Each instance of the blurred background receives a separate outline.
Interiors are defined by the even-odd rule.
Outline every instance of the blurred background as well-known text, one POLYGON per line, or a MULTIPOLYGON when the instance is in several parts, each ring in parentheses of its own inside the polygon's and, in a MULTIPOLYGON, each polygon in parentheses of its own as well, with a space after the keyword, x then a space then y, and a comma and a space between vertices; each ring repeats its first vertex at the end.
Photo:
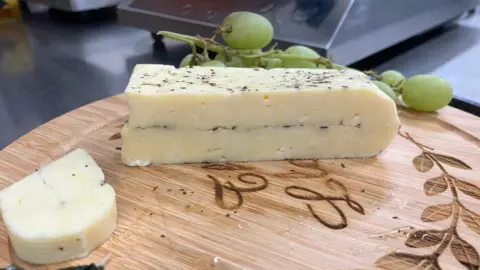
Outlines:
POLYGON ((63 0, 0 0, 0 127, 0 149, 32 129, 66 112, 99 99, 123 93, 134 65, 141 63, 159 63, 177 65, 190 50, 185 44, 155 36, 156 31, 165 30, 187 34, 209 36, 226 15, 234 11, 245 10, 262 14, 271 21, 275 29, 275 39, 283 49, 294 43, 310 46, 326 57, 332 57, 337 63, 361 69, 374 69, 380 72, 387 69, 396 69, 408 76, 420 73, 431 73, 439 75, 450 81, 455 91, 451 105, 474 114, 480 115, 480 89, 478 85, 480 50, 480 16, 475 12, 480 0, 237 0, 63 0))

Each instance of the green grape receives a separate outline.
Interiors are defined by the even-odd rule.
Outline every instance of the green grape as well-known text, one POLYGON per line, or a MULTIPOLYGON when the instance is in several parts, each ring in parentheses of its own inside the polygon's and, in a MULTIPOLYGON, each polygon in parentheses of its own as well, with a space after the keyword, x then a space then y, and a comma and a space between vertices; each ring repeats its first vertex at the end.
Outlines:
MULTIPOLYGON (((316 58, 320 57, 320 56, 317 52, 310 48, 303 46, 299 45, 295 45, 290 47, 285 50, 285 53, 301 56, 303 57, 316 58)), ((288 68, 317 68, 316 64, 312 63, 313 62, 285 59, 283 59, 283 67, 288 68)))
MULTIPOLYGON (((380 74, 381 80, 383 82, 387 84, 394 89, 402 88, 401 87, 404 82, 405 82, 405 78, 402 73, 399 72, 394 70, 388 70, 380 74)), ((400 92, 396 91, 395 92, 396 96, 400 95, 400 92)))
POLYGON ((193 54, 189 54, 182 59, 179 67, 182 68, 188 66, 189 66, 191 60, 193 56, 193 54))
POLYGON ((394 92, 391 87, 387 84, 381 81, 373 81, 380 90, 386 94, 393 100, 395 101, 396 100, 396 96, 394 92))
POLYGON ((222 62, 228 67, 244 67, 246 66, 243 60, 238 56, 232 55, 230 61, 227 61, 226 56, 222 53, 218 53, 214 59, 222 62))
POLYGON ((260 61, 261 63, 260 59, 256 58, 244 58, 243 61, 245 65, 245 67, 251 68, 255 68, 260 66, 260 61))
POLYGON ((282 68, 283 67, 282 62, 282 60, 277 58, 262 58, 260 61, 260 65, 265 68, 268 69, 278 68, 282 68))
POLYGON ((249 12, 241 11, 239 12, 235 12, 230 14, 224 19, 222 27, 222 37, 229 46, 236 49, 261 49, 270 43, 273 37, 274 32, 272 24, 263 16, 249 12))
POLYGON ((204 62, 201 66, 206 67, 226 67, 226 66, 223 62, 216 60, 212 60, 204 62))
MULTIPOLYGON (((192 61, 193 55, 194 54, 187 54, 182 60, 179 66, 180 68, 187 67, 189 66, 191 61, 192 61)), ((194 65, 201 65, 201 64, 203 61, 203 56, 199 54, 197 54, 196 57, 196 61, 194 65)))
POLYGON ((448 105, 452 99, 453 95, 453 90, 449 82, 442 78, 434 75, 417 75, 406 80, 402 86, 402 97, 404 102, 410 107, 419 111, 432 112, 442 108, 448 105))

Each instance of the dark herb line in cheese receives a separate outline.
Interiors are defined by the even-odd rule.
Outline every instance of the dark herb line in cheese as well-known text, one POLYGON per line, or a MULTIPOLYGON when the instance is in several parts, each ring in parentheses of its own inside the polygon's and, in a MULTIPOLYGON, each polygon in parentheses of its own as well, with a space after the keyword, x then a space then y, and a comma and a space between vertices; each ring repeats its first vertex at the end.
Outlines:
MULTIPOLYGON (((211 128, 203 129, 195 129, 195 131, 213 131, 230 130, 234 131, 235 130, 250 131, 262 129, 278 129, 283 128, 287 129, 292 128, 308 127, 313 128, 317 128, 321 130, 325 130, 331 127, 354 127, 359 129, 363 126, 359 123, 354 125, 344 125, 343 120, 337 125, 333 125, 329 124, 325 125, 313 125, 297 124, 277 125, 273 126, 267 125, 248 128, 239 128, 236 125, 232 126, 216 126, 211 128)), ((136 127, 139 129, 152 129, 150 128, 159 129, 172 130, 179 129, 174 126, 170 125, 156 125, 149 128, 136 127)), ((183 128, 179 130, 190 130, 183 128)))

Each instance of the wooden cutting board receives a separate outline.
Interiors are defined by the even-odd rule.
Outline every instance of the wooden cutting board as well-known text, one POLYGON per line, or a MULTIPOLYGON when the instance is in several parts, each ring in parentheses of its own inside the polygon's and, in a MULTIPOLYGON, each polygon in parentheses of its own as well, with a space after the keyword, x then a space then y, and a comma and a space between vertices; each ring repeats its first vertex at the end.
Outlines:
POLYGON ((3 225, 0 230, 0 260, 2 264, 15 263, 30 269, 53 269, 63 266, 94 262, 109 255, 108 269, 376 269, 478 269, 480 262, 480 118, 448 107, 437 114, 416 113, 404 108, 399 108, 402 124, 400 132, 390 147, 376 158, 241 163, 227 165, 211 164, 172 165, 142 168, 124 166, 120 160, 121 139, 118 132, 128 117, 128 107, 125 97, 121 95, 96 102, 62 116, 32 131, 0 152, 0 187, 6 187, 44 165, 78 147, 84 148, 93 156, 105 173, 106 179, 117 192, 118 226, 111 239, 85 259, 57 265, 34 267, 18 260, 11 250, 3 225), (231 181, 237 188, 236 192, 227 189, 231 181))

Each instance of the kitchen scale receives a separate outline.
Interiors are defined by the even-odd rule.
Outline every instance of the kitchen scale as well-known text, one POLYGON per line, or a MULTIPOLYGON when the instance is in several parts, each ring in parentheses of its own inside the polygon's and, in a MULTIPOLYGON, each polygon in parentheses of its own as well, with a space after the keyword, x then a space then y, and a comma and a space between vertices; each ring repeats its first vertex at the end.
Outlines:
POLYGON ((222 23, 223 18, 235 11, 249 11, 261 14, 271 21, 275 30, 275 39, 283 49, 291 44, 300 44, 312 47, 324 56, 331 57, 339 64, 348 65, 374 54, 409 38, 453 20, 465 13, 473 10, 480 4, 480 0, 356 0, 247 0, 237 1, 207 0, 132 0, 121 3, 118 7, 119 23, 148 30, 153 33, 163 30, 193 35, 211 36, 216 26, 222 23))

